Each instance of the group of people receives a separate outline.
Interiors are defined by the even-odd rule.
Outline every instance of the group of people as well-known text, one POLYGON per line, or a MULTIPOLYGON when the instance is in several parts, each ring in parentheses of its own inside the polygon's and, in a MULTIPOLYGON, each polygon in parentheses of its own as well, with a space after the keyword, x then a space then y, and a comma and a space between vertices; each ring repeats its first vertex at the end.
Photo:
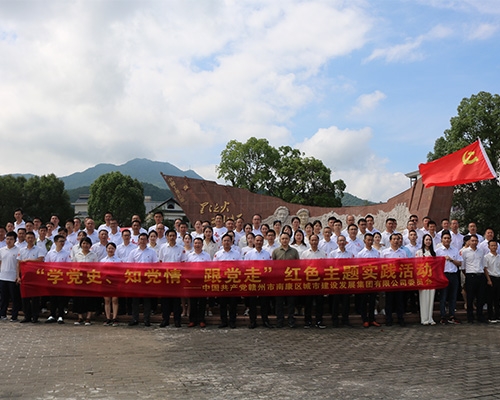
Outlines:
MULTIPOLYGON (((154 213, 155 223, 145 230, 138 215, 132 216, 130 228, 121 228, 110 212, 104 215, 104 223, 96 229, 93 218, 85 218, 83 227, 80 219, 67 220, 62 228, 58 216, 54 214, 44 225, 38 217, 24 222, 22 209, 14 211, 15 221, 0 227, 0 320, 7 320, 8 305, 12 302, 11 321, 18 321, 19 312, 23 309, 24 317, 20 322, 38 322, 41 306, 50 303, 50 315, 45 322, 63 324, 69 298, 61 296, 21 298, 19 288, 21 279, 20 262, 28 260, 52 262, 132 262, 136 263, 229 261, 240 260, 280 260, 338 258, 401 258, 442 256, 446 259, 444 270, 449 284, 439 292, 440 324, 461 324, 455 315, 457 298, 461 290, 467 309, 467 322, 500 322, 500 257, 494 231, 488 227, 481 237, 472 221, 468 226, 468 233, 464 236, 459 231, 458 220, 442 219, 440 231, 430 217, 424 217, 420 229, 418 216, 410 215, 405 231, 397 232, 397 220, 388 217, 383 232, 375 229, 373 216, 368 215, 355 221, 354 215, 347 216, 345 223, 331 216, 325 226, 318 220, 301 225, 301 220, 295 215, 288 226, 277 220, 271 226, 262 223, 262 217, 256 213, 247 224, 242 218, 225 220, 223 214, 217 214, 212 221, 196 220, 190 233, 186 222, 177 219, 169 231, 165 225, 162 211, 154 213), (483 307, 487 303, 487 320, 483 314, 483 307)), ((297 309, 304 309, 304 328, 327 328, 324 316, 325 305, 329 305, 333 326, 351 326, 349 319, 352 303, 356 313, 360 314, 365 328, 382 325, 376 319, 376 315, 385 315, 385 325, 392 325, 394 312, 399 325, 405 326, 404 313, 418 303, 422 325, 436 325, 433 316, 435 290, 419 290, 417 296, 415 291, 390 291, 383 293, 341 294, 301 296, 265 296, 244 298, 252 329, 257 326, 257 312, 259 308, 263 327, 295 327, 297 309), (277 324, 271 325, 269 315, 274 312, 277 324)), ((133 298, 126 302, 115 297, 96 298, 74 296, 72 311, 78 314, 77 325, 92 325, 92 314, 104 305, 105 325, 118 325, 119 307, 127 307, 131 318, 127 325, 139 325, 139 310, 142 302, 144 326, 151 326, 150 316, 159 300, 162 312, 160 327, 169 326, 172 314, 174 326, 181 327, 182 314, 190 313, 188 327, 206 327, 205 315, 217 303, 220 308, 220 328, 236 328, 238 297, 204 298, 191 298, 188 305, 185 299, 167 297, 158 299, 148 298, 133 298)))

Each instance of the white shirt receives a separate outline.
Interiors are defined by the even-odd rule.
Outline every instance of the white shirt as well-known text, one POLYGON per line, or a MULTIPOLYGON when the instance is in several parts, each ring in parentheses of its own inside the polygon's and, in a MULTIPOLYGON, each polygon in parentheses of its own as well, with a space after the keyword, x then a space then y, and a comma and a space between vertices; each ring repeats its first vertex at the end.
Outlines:
POLYGON ((135 249, 130 252, 128 260, 129 262, 144 263, 153 263, 158 262, 158 259, 155 251, 150 248, 146 247, 144 250, 139 247, 136 247, 135 249))
POLYGON ((309 248, 300 253, 299 254, 301 259, 319 259, 328 258, 328 256, 326 252, 318 248, 315 252, 310 248, 309 248))
POLYGON ((279 247, 279 244, 275 241, 272 246, 268 244, 263 246, 263 249, 267 251, 271 254, 275 249, 279 247))
POLYGON ((106 257, 101 260, 101 262, 110 263, 115 263, 122 262, 122 261, 116 254, 112 257, 110 257, 106 255, 106 257))
POLYGON ((117 246, 123 243, 121 233, 118 229, 117 231, 114 235, 112 232, 109 232, 108 237, 108 241, 113 243, 117 246))
POLYGON ((500 255, 496 254, 497 255, 493 255, 491 252, 484 256, 484 265, 486 269, 487 267, 488 273, 489 275, 495 277, 500 277, 500 255))
POLYGON ((137 245, 130 243, 126 246, 123 242, 121 244, 117 246, 116 253, 118 257, 122 260, 128 260, 130 254, 133 250, 137 248, 137 245))
POLYGON ((322 239, 319 241, 318 248, 328 254, 337 249, 338 247, 337 242, 332 239, 329 240, 331 241, 327 241, 324 239, 322 239))
POLYGON ((90 250, 96 254, 98 258, 98 260, 100 260, 106 256, 106 249, 107 243, 104 245, 103 245, 99 242, 92 245, 90 250))
POLYGON ((479 274, 484 273, 483 260, 483 254, 481 250, 476 249, 475 251, 469 247, 462 251, 463 264, 463 268, 466 273, 474 273, 479 274))
POLYGON ((71 260, 70 253, 66 250, 62 249, 62 250, 58 252, 58 251, 54 249, 55 250, 50 250, 45 257, 45 262, 70 262, 71 260))
POLYGON ((194 251, 188 254, 187 253, 186 261, 189 262, 206 262, 211 261, 211 259, 210 254, 202 250, 202 252, 201 253, 197 253, 194 251))
POLYGON ((111 227, 106 225, 107 224, 102 224, 98 227, 97 231, 99 232, 102 228, 103 229, 107 231, 108 231, 108 235, 111 231, 111 227))
POLYGON ((372 247, 369 251, 366 247, 359 252, 358 253, 356 257, 361 258, 380 258, 380 252, 376 249, 372 247))
POLYGON ((381 252, 381 258, 407 258, 407 255, 405 251, 400 248, 396 249, 398 250, 393 250, 390 246, 389 248, 385 249, 381 252))
POLYGON ((223 249, 216 252, 213 259, 215 261, 226 261, 241 260, 241 255, 233 249, 231 249, 227 252, 223 249))
MULTIPOLYGON (((448 256, 452 259, 456 261, 462 261, 462 258, 459 253, 459 250, 451 246, 447 249, 443 246, 436 249, 436 255, 445 257, 448 256)), ((457 272, 458 268, 453 262, 446 260, 444 270, 445 273, 453 273, 457 272)))
POLYGON ((354 258, 354 254, 346 249, 343 253, 340 248, 338 248, 330 252, 329 257, 330 258, 354 258))
POLYGON ((227 228, 223 226, 222 228, 213 227, 213 236, 214 240, 218 243, 220 243, 221 240, 223 235, 226 233, 227 233, 227 228))
POLYGON ((15 282, 17 278, 17 260, 19 249, 15 246, 9 249, 7 246, 0 248, 0 262, 1 260, 0 269, 0 280, 5 281, 15 282))
POLYGON ((186 257, 186 252, 183 247, 177 244, 172 246, 168 243, 163 245, 160 250, 158 259, 162 262, 181 262, 185 261, 186 257))
POLYGON ((14 230, 17 234, 19 228, 25 228, 25 222, 24 220, 20 220, 22 221, 18 224, 17 222, 14 222, 14 230))
POLYGON ((348 242, 346 246, 346 249, 354 254, 358 254, 365 246, 363 242, 364 241, 362 241, 356 237, 356 238, 357 239, 353 240, 349 237, 345 238, 348 242))
POLYGON ((245 254, 244 259, 245 260, 270 260, 272 259, 271 254, 267 251, 263 249, 259 252, 258 250, 254 248, 245 254))
POLYGON ((99 231, 95 230, 90 235, 86 229, 84 230, 87 234, 87 237, 91 238, 92 244, 99 242, 98 232, 99 231))
POLYGON ((99 262, 99 258, 97 254, 91 251, 90 251, 86 254, 84 254, 82 249, 80 249, 75 255, 73 259, 71 260, 74 262, 99 262))
POLYGON ((42 259, 45 257, 46 251, 44 253, 43 249, 35 245, 31 249, 27 247, 18 250, 17 260, 20 261, 32 260, 36 260, 41 257, 42 259))

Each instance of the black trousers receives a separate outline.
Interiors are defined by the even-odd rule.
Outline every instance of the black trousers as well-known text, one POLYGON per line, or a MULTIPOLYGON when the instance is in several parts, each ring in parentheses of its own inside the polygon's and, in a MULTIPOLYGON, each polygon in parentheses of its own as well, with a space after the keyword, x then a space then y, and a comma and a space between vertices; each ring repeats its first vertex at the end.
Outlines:
POLYGON ((197 324, 201 322, 205 323, 205 313, 207 302, 207 297, 202 297, 200 298, 189 298, 190 303, 190 307, 189 322, 197 324))
POLYGON ((486 289, 487 295, 488 315, 488 319, 493 320, 498 320, 500 317, 500 277, 489 276, 492 283, 492 286, 487 285, 486 289))
POLYGON ((398 322, 404 322, 404 291, 391 291, 386 293, 386 305, 385 309, 386 313, 386 322, 392 323, 393 320, 392 315, 395 306, 398 322))
POLYGON ((342 315, 342 322, 347 324, 349 319, 350 301, 350 294, 338 294, 336 295, 332 295, 330 296, 332 319, 333 323, 338 323, 339 310, 342 315))
POLYGON ((483 319, 483 307, 485 303, 486 282, 486 278, 484 273, 466 273, 466 278, 465 287, 467 294, 467 318, 468 322, 474 322, 474 315, 473 311, 474 301, 476 298, 476 308, 477 320, 482 323, 483 319))
POLYGON ((38 321, 40 309, 40 297, 31 297, 27 298, 23 298, 22 301, 22 305, 25 317, 25 319, 34 321, 38 321))
MULTIPOLYGON (((144 322, 148 322, 150 321, 151 309, 151 298, 143 298, 142 301, 144 310, 144 322)), ((135 322, 139 320, 139 308, 141 300, 141 298, 133 298, 132 301, 132 318, 135 322)))
POLYGON ((268 316, 269 314, 269 297, 265 296, 259 297, 249 297, 245 299, 248 301, 249 311, 249 315, 251 323, 255 323, 257 319, 257 306, 260 305, 260 309, 262 322, 269 322, 268 316))
POLYGON ((229 309, 229 322, 234 323, 236 322, 238 297, 222 297, 218 299, 220 307, 220 318, 222 323, 227 324, 228 322, 228 307, 229 309))
POLYGON ((321 323, 323 319, 324 297, 323 295, 318 295, 314 296, 303 296, 304 306, 304 320, 305 324, 312 324, 312 313, 313 305, 315 305, 315 315, 316 323, 321 323))
POLYGON ((0 280, 0 294, 1 298, 0 305, 0 316, 5 317, 7 312, 8 305, 10 300, 12 300, 12 319, 17 319, 19 312, 21 308, 21 301, 20 290, 19 285, 15 282, 10 281, 0 280))
POLYGON ((174 318, 174 323, 181 323, 182 307, 181 302, 181 298, 175 298, 161 298, 162 317, 163 321, 169 322, 171 312, 174 318))
POLYGON ((68 302, 68 297, 62 296, 51 296, 50 299, 50 316, 57 319, 59 317, 64 318, 65 314, 64 315, 64 310, 68 302))
POLYGON ((290 324, 295 323, 295 319, 294 315, 295 311, 295 303, 296 299, 295 296, 276 296, 276 315, 278 324, 283 324, 284 320, 284 303, 286 298, 288 309, 288 321, 290 324))
POLYGON ((373 322, 375 319, 375 315, 374 315, 376 299, 376 293, 362 293, 360 296, 361 315, 363 322, 373 322))

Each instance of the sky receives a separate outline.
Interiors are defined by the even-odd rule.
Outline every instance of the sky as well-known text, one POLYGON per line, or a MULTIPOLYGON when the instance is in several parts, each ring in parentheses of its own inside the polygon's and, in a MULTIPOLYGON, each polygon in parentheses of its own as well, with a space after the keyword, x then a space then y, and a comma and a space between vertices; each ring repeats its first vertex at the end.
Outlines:
POLYGON ((246 141, 249 137, 266 138, 272 146, 288 145, 319 159, 332 170, 332 179, 344 179, 347 192, 371 201, 384 201, 409 187, 409 180, 404 174, 418 169, 439 136, 443 135, 461 100, 481 91, 500 94, 500 5, 498 0, 450 0, 248 1, 238 0, 216 1, 26 1, 2 1, 0 11, 0 174, 21 173, 68 175, 102 163, 122 164, 136 157, 169 162, 182 169, 192 169, 206 179, 218 181, 216 168, 222 151, 230 140, 246 141))

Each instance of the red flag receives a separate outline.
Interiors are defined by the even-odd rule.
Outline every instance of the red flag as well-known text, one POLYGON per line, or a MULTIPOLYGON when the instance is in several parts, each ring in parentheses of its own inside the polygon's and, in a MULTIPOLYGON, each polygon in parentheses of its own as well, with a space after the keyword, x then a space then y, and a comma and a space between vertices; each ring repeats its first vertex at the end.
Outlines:
POLYGON ((419 170, 425 187, 438 186, 451 186, 496 178, 496 173, 479 139, 477 141, 453 153, 428 163, 419 165, 419 170))

